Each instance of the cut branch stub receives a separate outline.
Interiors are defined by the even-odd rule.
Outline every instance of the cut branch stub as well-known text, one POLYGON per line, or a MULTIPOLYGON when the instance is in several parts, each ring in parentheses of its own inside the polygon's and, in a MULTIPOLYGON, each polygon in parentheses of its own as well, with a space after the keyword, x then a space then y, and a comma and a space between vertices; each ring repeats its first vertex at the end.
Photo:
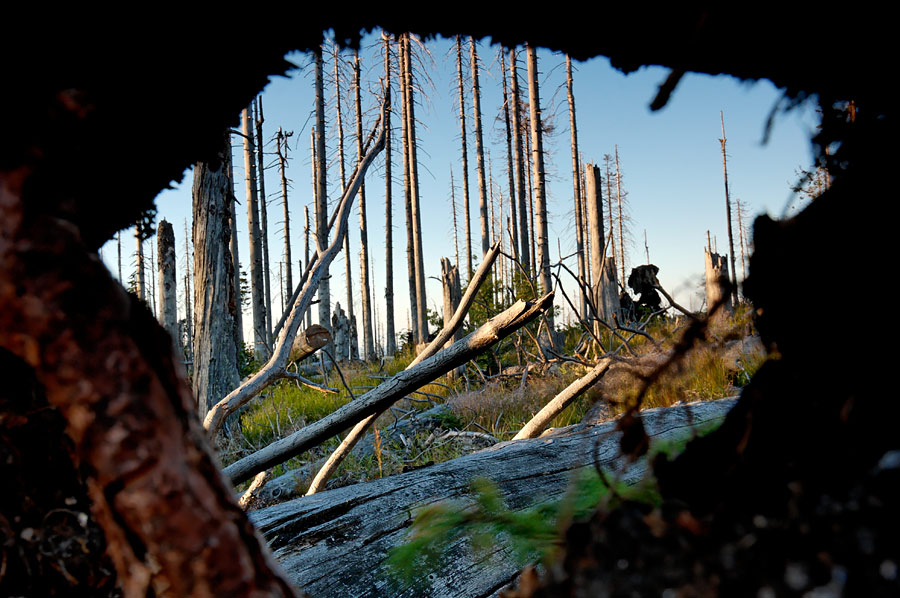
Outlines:
POLYGON ((289 356, 289 362, 298 362, 313 354, 317 350, 325 346, 330 342, 331 336, 327 329, 317 324, 313 324, 302 333, 297 336, 292 346, 289 356))

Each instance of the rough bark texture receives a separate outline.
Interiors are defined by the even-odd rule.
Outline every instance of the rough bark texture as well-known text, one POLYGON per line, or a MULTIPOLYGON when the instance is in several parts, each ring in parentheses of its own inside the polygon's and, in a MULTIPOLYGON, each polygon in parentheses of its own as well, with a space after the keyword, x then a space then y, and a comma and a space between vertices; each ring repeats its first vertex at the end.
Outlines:
POLYGON ((161 220, 156 231, 158 240, 157 247, 158 253, 157 260, 159 275, 159 311, 161 324, 171 336, 176 348, 180 348, 180 341, 177 322, 177 281, 175 240, 172 225, 165 220, 161 220))
POLYGON ((25 207, 42 203, 39 198, 22 197, 22 182, 28 171, 0 174, 0 346, 22 360, 66 422, 66 440, 59 438, 51 442, 67 446, 87 489, 93 519, 100 524, 125 596, 290 596, 294 594, 270 560, 220 474, 194 412, 194 400, 184 380, 181 367, 172 360, 171 343, 144 305, 130 299, 94 254, 86 248, 76 225, 25 207))
POLYGON ((504 125, 505 123, 507 159, 507 169, 509 189, 510 216, 509 221, 511 254, 518 259, 519 247, 518 238, 519 240, 517 212, 516 190, 514 177, 515 169, 513 162, 511 110, 516 108, 511 106, 511 99, 508 92, 506 62, 506 50, 501 46, 499 50, 498 58, 501 64, 502 74, 504 125))
POLYGON ((264 359, 268 354, 266 327, 265 294, 263 278, 263 255, 259 219, 253 127, 251 110, 247 107, 242 113, 242 125, 247 206, 250 262, 251 310, 252 312, 254 353, 258 359, 264 359))
POLYGON ((288 145, 287 140, 290 135, 285 135, 279 126, 276 142, 276 149, 279 163, 279 167, 282 195, 284 248, 285 280, 285 288, 289 291, 294 290, 292 271, 293 273, 293 264, 290 237, 290 216, 288 200, 288 187, 286 174, 288 145))
MULTIPOLYGON (((371 302, 368 237, 368 230, 366 212, 365 184, 360 187, 359 210, 360 234, 360 281, 363 339, 363 357, 366 361, 375 360, 371 302)), ((363 161, 363 136, 361 98, 361 80, 359 55, 357 50, 354 54, 354 76, 357 148, 357 165, 363 161)))
MULTIPOLYGON (((325 127, 323 71, 322 49, 320 45, 314 50, 315 58, 315 110, 316 118, 314 144, 315 162, 315 240, 317 253, 323 252, 328 245, 328 230, 326 172, 325 127)), ((327 329, 331 323, 330 312, 331 308, 328 270, 326 269, 318 287, 318 323, 327 329)))
POLYGON ((205 417, 209 409, 238 386, 240 380, 234 334, 234 315, 237 309, 237 303, 233 293, 233 282, 234 271, 229 248, 231 233, 229 226, 231 181, 229 177, 230 143, 227 137, 216 162, 196 164, 194 171, 193 200, 194 287, 194 364, 192 380, 194 394, 197 398, 197 412, 200 418, 205 417))
POLYGON ((530 240, 528 221, 528 207, 526 197, 526 190, 527 184, 525 172, 525 161, 522 136, 523 126, 521 119, 521 103, 519 89, 517 69, 517 53, 513 47, 510 51, 510 69, 512 112, 512 123, 517 195, 514 200, 518 205, 520 244, 519 257, 525 272, 531 271, 531 261, 530 240))
POLYGON ((331 328, 333 332, 334 346, 333 356, 337 362, 348 362, 350 353, 350 323, 348 317, 338 302, 335 307, 332 317, 331 328))
MULTIPOLYGON (((482 451, 415 471, 321 493, 254 512, 250 516, 274 549, 276 556, 293 581, 316 596, 411 596, 435 598, 489 596, 516 578, 519 568, 508 545, 503 544, 488 560, 474 555, 466 538, 453 541, 442 566, 438 571, 430 571, 420 587, 393 585, 384 561, 389 550, 408 539, 410 526, 419 508, 444 500, 452 500, 462 508, 475 505, 470 481, 476 476, 487 477, 498 485, 509 508, 520 512, 540 504, 563 498, 575 473, 598 464, 614 470, 624 468, 621 478, 628 484, 639 480, 645 469, 643 461, 626 468, 620 454, 615 421, 597 425, 580 425, 556 430, 542 438, 501 443, 482 451)), ((733 399, 646 411, 641 415, 648 434, 655 440, 690 436, 693 427, 722 418, 735 403, 733 399)))
POLYGON ((262 253, 262 275, 264 284, 265 306, 265 327, 267 347, 271 348, 273 344, 272 320, 273 318, 271 294, 271 270, 269 256, 269 244, 267 208, 267 195, 265 189, 265 179, 264 142, 262 125, 264 120, 262 100, 262 96, 257 96, 254 103, 256 140, 255 144, 258 179, 259 204, 260 242, 262 253))
POLYGON ((398 55, 402 110, 402 137, 404 176, 404 189, 407 242, 407 258, 409 285, 410 307, 410 343, 418 343, 421 337, 418 314, 417 269, 414 215, 412 201, 413 194, 412 187, 413 183, 412 164, 410 157, 411 144, 410 139, 410 129, 408 87, 409 82, 406 76, 409 61, 408 48, 403 35, 401 35, 398 44, 399 48, 398 55))
POLYGON ((462 63, 461 36, 457 35, 456 40, 458 95, 461 141, 461 163, 463 182, 464 214, 466 252, 466 276, 470 279, 474 270, 473 263, 471 237, 471 221, 470 216, 468 167, 467 132, 466 125, 464 85, 462 63))
POLYGON ((481 229, 481 236, 482 256, 486 254, 491 244, 487 200, 487 195, 485 170, 479 83, 478 72, 478 60, 474 38, 470 36, 470 63, 472 78, 474 130, 476 147, 476 165, 479 199, 479 205, 481 229))
MULTIPOLYGON (((586 278, 586 263, 587 259, 584 246, 585 227, 582 220, 581 199, 582 194, 579 167, 580 163, 578 149, 576 117, 573 84, 571 57, 567 55, 566 60, 567 88, 572 159, 574 197, 574 207, 576 231, 576 249, 578 265, 578 274, 583 284, 586 278)), ((582 293, 580 306, 583 317, 587 312, 587 303, 586 298, 582 293)), ((596 196, 600 197, 600 184, 599 169, 595 166, 596 172, 596 196)), ((599 217, 601 224, 603 215, 601 209, 599 217)))
POLYGON ((604 213, 602 204, 600 171, 599 167, 589 163, 585 165, 585 196, 587 208, 588 224, 588 231, 590 238, 590 259, 591 277, 594 282, 592 300, 593 304, 598 311, 597 317, 608 322, 612 322, 611 313, 606 313, 605 304, 602 300, 603 288, 602 273, 605 267, 604 255, 606 247, 603 222, 604 213))
POLYGON ((391 120, 392 112, 391 73, 391 37, 383 32, 385 80, 385 120, 383 125, 386 132, 384 153, 385 157, 384 165, 385 187, 385 335, 385 356, 392 356, 396 351, 396 345, 394 315, 393 252, 392 185, 391 120))

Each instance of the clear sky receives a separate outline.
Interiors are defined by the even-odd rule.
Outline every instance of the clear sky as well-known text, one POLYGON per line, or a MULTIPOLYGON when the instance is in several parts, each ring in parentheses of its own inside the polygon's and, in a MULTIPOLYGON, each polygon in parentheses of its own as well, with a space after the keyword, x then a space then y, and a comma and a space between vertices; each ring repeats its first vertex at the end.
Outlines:
MULTIPOLYGON (((686 74, 664 110, 653 113, 648 107, 669 71, 662 68, 644 68, 628 77, 611 68, 607 59, 601 58, 573 65, 579 148, 585 161, 599 163, 618 146, 623 186, 627 193, 633 243, 626 246, 630 265, 645 263, 644 230, 649 244, 650 261, 660 267, 659 280, 683 305, 698 308, 702 300, 696 289, 702 278, 707 229, 716 238, 719 254, 728 252, 721 146, 720 110, 724 112, 727 139, 729 183, 732 199, 741 199, 751 216, 767 212, 774 216, 793 213, 787 206, 802 203, 790 190, 800 168, 809 168, 812 160, 809 140, 818 120, 811 105, 777 116, 767 145, 762 144, 765 124, 781 93, 769 82, 743 83, 733 78, 686 74)), ((421 77, 417 108, 424 253, 426 277, 438 277, 441 256, 454 257, 450 188, 451 166, 456 183, 461 248, 463 252, 461 166, 454 41, 440 39, 426 42, 428 53, 420 52, 419 67, 431 80, 421 77)), ((295 260, 303 254, 302 207, 312 204, 310 129, 313 124, 313 80, 310 56, 295 53, 288 58, 299 67, 289 78, 275 77, 263 92, 265 138, 272 140, 278 127, 293 132, 289 167, 292 252, 295 260)), ((571 153, 564 56, 542 50, 538 52, 543 117, 552 130, 544 136, 552 261, 575 251, 571 153)), ((489 149, 495 192, 508 196, 500 66, 497 59, 498 47, 479 43, 485 145, 489 149)), ((383 159, 378 159, 366 178, 370 254, 380 331, 384 324, 384 200, 383 159)), ((394 286, 397 331, 407 328, 406 241, 398 135, 394 143, 394 286)), ((274 311, 281 310, 277 264, 284 259, 280 182, 275 164, 274 141, 268 141, 266 181, 274 311)), ((174 224, 180 269, 184 259, 184 221, 190 226, 192 173, 188 169, 182 182, 157 197, 158 215, 174 224)), ((383 70, 379 37, 368 36, 361 49, 365 135, 375 118, 376 95, 383 70)), ((326 59, 328 108, 329 202, 339 198, 332 58, 326 59)), ((347 172, 355 159, 355 124, 350 85, 352 53, 344 51, 343 106, 347 172)), ((246 262, 248 255, 244 174, 240 137, 234 136, 234 167, 239 216, 240 257, 246 262)), ((480 248, 471 96, 467 98, 470 204, 476 264, 480 248)), ((360 312, 358 214, 355 207, 351 216, 351 247, 356 311, 360 312)), ((332 264, 332 298, 346 309, 343 253, 332 264)), ((123 233, 123 278, 134 268, 134 238, 123 233)), ((440 311, 440 281, 427 279, 428 307, 440 311)), ((115 274, 116 249, 114 241, 103 249, 104 258, 115 274)), ((519 77, 525 83, 524 50, 520 55, 519 77)), ((566 262, 575 270, 575 257, 566 262)), ((393 123, 399 133, 399 117, 393 123)))

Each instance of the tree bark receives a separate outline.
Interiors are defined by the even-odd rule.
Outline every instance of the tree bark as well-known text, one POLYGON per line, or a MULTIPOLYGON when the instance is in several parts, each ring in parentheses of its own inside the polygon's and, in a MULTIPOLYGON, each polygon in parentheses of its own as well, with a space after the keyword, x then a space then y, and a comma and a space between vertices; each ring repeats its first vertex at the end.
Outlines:
POLYGON ((725 299, 725 304, 716 314, 716 319, 720 321, 734 313, 729 290, 730 284, 729 280, 727 258, 707 249, 705 253, 705 274, 707 311, 725 299))
MULTIPOLYGON (((536 226, 535 235, 537 239, 537 271, 540 288, 542 292, 548 292, 552 287, 549 264, 550 257, 549 250, 549 234, 545 187, 545 173, 543 156, 542 127, 536 51, 532 45, 526 45, 528 62, 529 94, 535 194, 535 216, 536 226)), ((552 310, 546 317, 550 331, 548 341, 551 346, 555 344, 552 310)))
MULTIPOLYGON (((332 220, 336 230, 332 244, 322 251, 315 262, 294 302, 282 328, 272 355, 265 366, 211 409, 204 420, 204 425, 211 437, 215 437, 225 418, 232 412, 244 405, 272 382, 285 374, 285 368, 288 362, 290 349, 301 325, 304 315, 312 303, 312 296, 319 288, 329 266, 341 248, 343 237, 347 232, 347 227, 352 200, 357 192, 365 173, 377 154, 383 149, 384 133, 383 129, 372 148, 354 174, 348 187, 340 201, 332 220)), ((377 128, 382 119, 378 119, 377 128)))
POLYGON ((392 110, 391 77, 391 36, 383 32, 385 80, 385 120, 383 125, 386 132, 385 139, 385 160, 384 164, 385 180, 385 324, 385 356, 392 356, 396 351, 396 338, 394 316, 393 252, 392 185, 391 120, 392 110))
MULTIPOLYGON (((327 491, 304 499, 252 512, 250 517, 270 543, 277 558, 293 581, 318 596, 341 595, 380 598, 385 594, 383 581, 390 575, 385 561, 392 548, 408 541, 411 526, 419 508, 447 500, 462 510, 474 507, 476 499, 471 484, 474 476, 486 477, 499 486, 500 492, 509 508, 520 513, 545 503, 563 500, 571 488, 574 476, 594 474, 594 467, 619 472, 618 479, 632 485, 642 478, 647 467, 644 459, 628 466, 620 456, 617 422, 561 427, 545 437, 505 442, 459 458, 398 475, 327 491)), ((395 597, 461 598, 495 595, 496 591, 517 577, 520 567, 511 546, 503 541, 489 559, 472 550, 468 537, 453 539, 440 566, 418 585, 397 585, 389 593, 395 597)), ((723 419, 736 400, 728 399, 643 411, 640 416, 651 442, 690 437, 700 426, 723 419)))
POLYGON ((470 65, 472 77, 474 128, 476 148, 476 167, 478 184, 481 233, 482 257, 486 254, 490 246, 490 231, 488 211, 482 128, 479 81, 478 76, 478 60, 474 38, 470 36, 470 65))
POLYGON ((158 242, 157 246, 158 254, 159 288, 160 292, 159 303, 159 311, 161 323, 172 338, 174 346, 179 349, 181 344, 178 332, 177 315, 177 279, 175 240, 172 224, 165 220, 161 220, 157 229, 158 242))
MULTIPOLYGON (((570 56, 566 55, 567 94, 569 111, 574 197, 574 206, 576 233, 576 249, 578 265, 578 272, 581 283, 585 284, 586 274, 586 255, 584 245, 585 227, 582 221, 581 198, 581 178, 579 170, 580 163, 578 149, 576 117, 571 60, 570 56)), ((599 200, 600 197, 600 189, 599 168, 592 166, 596 171, 596 193, 599 200)), ((582 315, 587 313, 587 299, 582 293, 580 306, 582 315)), ((603 213, 601 209, 599 217, 602 226, 603 213)))
MULTIPOLYGON (((372 323, 371 297, 369 279, 370 275, 369 266, 368 236, 366 210, 365 184, 360 187, 359 210, 360 234, 360 281, 363 339, 363 356, 366 361, 375 360, 375 354, 372 323)), ((361 94, 361 82, 360 63, 358 51, 354 51, 354 69, 357 149, 357 165, 363 160, 363 140, 361 94)))
MULTIPOLYGON (((515 168, 513 164, 511 110, 511 98, 508 92, 506 61, 506 52, 501 45, 498 57, 501 63, 504 110, 504 119, 506 135, 507 165, 510 205, 510 233, 511 253, 517 260, 519 253, 519 243, 518 224, 516 204, 516 188, 514 178, 515 168)), ((504 227, 501 222, 501 229, 504 227)))
POLYGON ((250 257, 250 271, 251 305, 253 324, 254 353, 258 359, 264 359, 269 353, 266 336, 265 293, 263 279, 263 258, 259 220, 256 167, 251 109, 247 108, 242 113, 242 125, 247 204, 250 257))
POLYGON ((512 122, 514 153, 517 187, 517 194, 514 200, 518 203, 520 246, 519 257, 525 272, 530 272, 532 263, 530 258, 533 254, 530 249, 528 218, 528 209, 526 197, 526 189, 527 185, 524 162, 525 162, 522 137, 523 125, 521 121, 521 106, 517 70, 517 54, 515 49, 510 49, 510 64, 511 96, 513 104, 512 115, 512 122))
POLYGON ((288 291, 294 290, 292 273, 293 267, 290 238, 290 219, 288 199, 288 189, 286 173, 288 145, 287 140, 290 135, 285 135, 279 126, 276 142, 276 146, 279 163, 280 176, 282 193, 284 247, 285 275, 285 286, 288 291))
POLYGON ((135 278, 136 284, 136 294, 142 301, 146 300, 144 263, 143 250, 143 240, 141 234, 141 227, 137 223, 135 227, 136 249, 136 274, 135 278))
POLYGON ((727 229, 729 244, 729 250, 731 270, 731 274, 729 280, 731 283, 732 303, 737 305, 738 299, 738 292, 734 242, 732 227, 732 216, 730 194, 728 182, 726 145, 726 139, 724 123, 724 113, 720 110, 720 115, 722 131, 722 137, 720 140, 722 152, 726 207, 727 229))
MULTIPOLYGON (((315 198, 315 231, 316 251, 319 256, 328 247, 326 169, 325 130, 325 122, 322 47, 318 46, 314 49, 315 65, 315 112, 316 116, 315 135, 315 183, 316 187, 315 198)), ((328 329, 331 323, 330 312, 331 307, 330 298, 330 283, 327 267, 318 285, 318 317, 320 325, 328 329)))
POLYGON ((234 270, 229 249, 231 234, 229 225, 232 182, 229 177, 231 154, 230 140, 226 134, 215 162, 197 164, 194 169, 193 198, 194 292, 194 366, 192 380, 198 415, 202 419, 210 409, 239 384, 238 351, 234 341, 234 317, 238 302, 234 294, 233 282, 234 270))
POLYGON ((488 349, 503 338, 544 313, 552 304, 553 296, 551 292, 534 302, 518 302, 454 345, 387 380, 377 387, 325 417, 247 457, 243 458, 227 467, 223 472, 236 484, 246 480, 258 472, 283 462, 317 445, 367 417, 387 408, 397 400, 488 349))
POLYGON ((401 88, 402 116, 402 131, 404 175, 405 211, 407 235, 407 256, 410 302, 410 321, 411 343, 418 343, 420 338, 418 313, 417 274, 416 246, 414 228, 414 218, 412 202, 412 161, 410 157, 410 120, 408 116, 409 107, 407 70, 409 57, 405 38, 402 34, 399 41, 399 50, 398 54, 401 88))
MULTIPOLYGON (((243 303, 241 293, 240 270, 236 209, 237 201, 234 192, 235 179, 233 173, 233 159, 228 159, 229 168, 228 177, 231 184, 229 191, 229 227, 231 231, 231 237, 229 246, 233 268, 233 293, 236 303, 236 309, 234 315, 234 331, 235 345, 240 353, 244 349, 243 322, 243 303)), ((229 152, 232 149, 229 144, 229 152)))
POLYGON ((125 598, 142 598, 149 595, 192 596, 291 596, 295 594, 233 498, 194 414, 195 401, 172 354, 171 341, 145 307, 129 297, 83 240, 83 232, 72 222, 56 218, 49 212, 27 210, 23 199, 21 183, 28 173, 0 174, 0 347, 21 359, 34 374, 50 405, 58 410, 67 421, 65 443, 86 484, 93 519, 103 528, 109 555, 118 573, 118 583, 125 598))
POLYGON ((618 231, 620 278, 623 282, 627 280, 625 271, 626 269, 626 256, 624 244, 624 223, 623 204, 624 200, 621 183, 621 173, 617 146, 616 144, 615 149, 616 179, 616 196, 618 211, 618 231))
POLYGON ((462 61, 461 36, 457 35, 456 40, 458 96, 461 140, 461 163, 463 182, 464 210, 464 221, 465 227, 467 278, 470 280, 474 271, 473 266, 471 236, 470 203, 468 172, 467 135, 466 124, 464 84, 463 76, 462 61))
POLYGON ((254 103, 255 109, 256 153, 258 181, 260 226, 260 243, 262 251, 262 270, 264 286, 265 302, 266 342, 267 348, 271 348, 273 344, 272 320, 273 316, 271 305, 271 272, 269 256, 269 246, 267 208, 267 196, 265 191, 264 162, 264 141, 262 125, 264 120, 261 95, 257 97, 254 103))

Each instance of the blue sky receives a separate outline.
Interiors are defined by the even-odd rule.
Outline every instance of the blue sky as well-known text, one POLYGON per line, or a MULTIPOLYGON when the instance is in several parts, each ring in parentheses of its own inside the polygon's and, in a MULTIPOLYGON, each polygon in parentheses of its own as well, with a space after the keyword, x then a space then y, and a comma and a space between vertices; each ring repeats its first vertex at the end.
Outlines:
MULTIPOLYGON (((685 306, 699 307, 698 282, 702 273, 707 229, 717 240, 720 254, 728 252, 722 165, 720 110, 725 114, 731 196, 742 200, 750 214, 788 215, 802 202, 789 191, 800 168, 809 168, 812 160, 809 139, 818 119, 810 105, 777 116, 768 144, 762 145, 764 126, 781 93, 769 82, 743 83, 733 78, 686 74, 664 110, 653 113, 647 108, 668 71, 662 68, 646 68, 627 76, 611 68, 607 59, 600 58, 584 63, 573 62, 579 146, 585 161, 598 163, 617 146, 630 210, 633 245, 626 247, 632 265, 644 263, 644 230, 647 236, 651 261, 660 267, 659 280, 685 306)), ((426 276, 439 276, 441 256, 454 257, 449 173, 452 165, 457 187, 458 216, 462 232, 460 145, 454 40, 427 41, 428 55, 421 53, 421 63, 431 79, 419 81, 427 95, 417 108, 424 250, 426 276)), ((289 57, 300 68, 289 78, 276 77, 264 90, 265 136, 271 140, 279 126, 293 132, 289 170, 292 249, 295 257, 302 254, 302 208, 308 204, 312 215, 310 149, 313 103, 312 69, 308 55, 296 54, 289 57)), ((543 115, 555 128, 544 138, 552 260, 575 249, 569 122, 565 86, 565 56, 539 50, 543 115)), ((495 189, 508 195, 500 67, 496 47, 481 42, 479 48, 485 142, 490 152, 495 189)), ((370 250, 380 325, 384 324, 384 200, 383 161, 379 159, 367 177, 367 205, 370 250)), ((408 307, 402 173, 394 141, 394 283, 397 329, 406 328, 408 307)), ((174 223, 180 268, 183 262, 184 220, 190 227, 192 173, 188 170, 183 181, 158 196, 159 216, 174 223)), ((276 167, 266 170, 274 306, 281 307, 277 273, 283 247, 280 186, 276 167)), ((377 36, 369 36, 361 51, 366 132, 374 119, 375 96, 383 68, 377 36)), ((234 137, 235 172, 242 260, 248 255, 243 163, 239 137, 234 137)), ((331 103, 329 128, 329 201, 339 197, 332 85, 326 84, 331 103)), ((471 105, 468 98, 470 208, 474 235, 479 230, 471 105)), ((354 116, 350 95, 343 96, 348 173, 355 159, 354 116)), ((356 311, 359 307, 358 214, 355 208, 351 217, 351 245, 356 311)), ((332 263, 332 299, 346 308, 343 254, 332 263)), ((133 269, 134 238, 123 234, 123 270, 133 269)), ((428 307, 438 310, 441 298, 439 281, 428 279, 428 307)), ((104 247, 103 256, 115 273, 116 248, 114 242, 104 247)), ((520 53, 519 76, 525 81, 524 52, 520 53)), ((274 144, 265 146, 274 165, 274 144)), ((342 59, 352 61, 352 52, 343 52, 342 59)), ((476 255, 481 241, 472 239, 476 255)), ((345 77, 352 77, 348 62, 345 77)), ((325 69, 334 68, 329 57, 325 69)))

